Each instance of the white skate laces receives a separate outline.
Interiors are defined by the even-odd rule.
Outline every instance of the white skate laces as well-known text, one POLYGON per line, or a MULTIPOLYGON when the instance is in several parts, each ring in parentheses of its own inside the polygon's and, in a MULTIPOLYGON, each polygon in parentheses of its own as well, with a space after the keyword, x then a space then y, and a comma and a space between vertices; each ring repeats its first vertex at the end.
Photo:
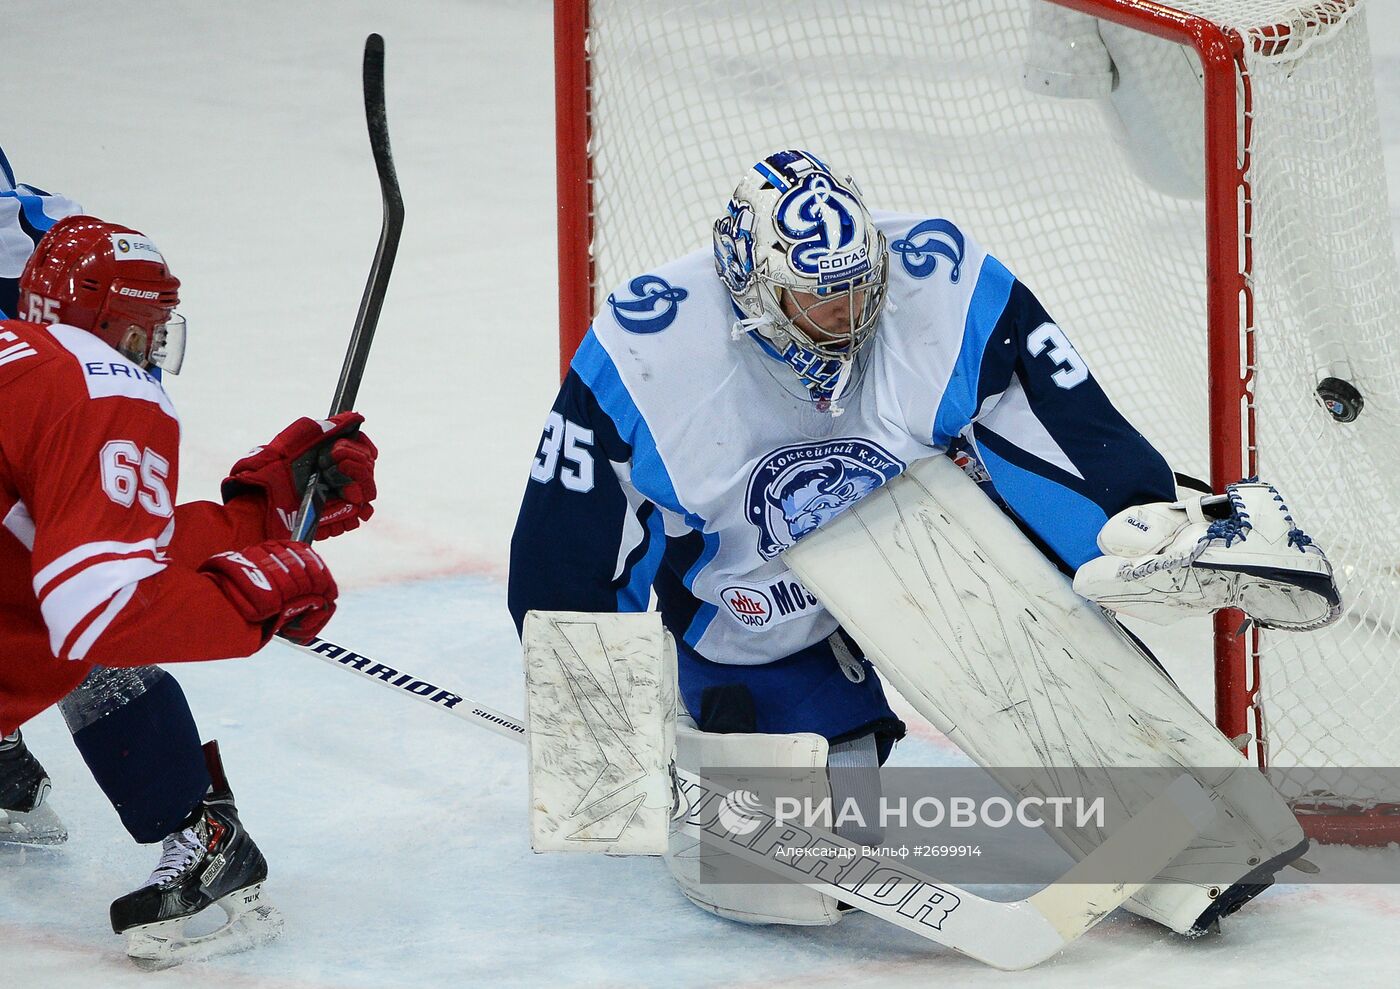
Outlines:
POLYGON ((162 846, 162 856, 156 868, 146 882, 145 887, 162 885, 179 877, 199 861, 206 851, 205 843, 192 827, 164 838, 162 846))

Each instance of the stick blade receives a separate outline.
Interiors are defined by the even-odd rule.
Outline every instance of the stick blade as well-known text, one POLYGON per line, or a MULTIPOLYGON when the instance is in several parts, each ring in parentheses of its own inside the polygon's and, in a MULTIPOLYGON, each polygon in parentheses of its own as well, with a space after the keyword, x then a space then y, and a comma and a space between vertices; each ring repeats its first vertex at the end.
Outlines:
POLYGON ((1053 925, 1067 943, 1079 937, 1141 889, 1179 855, 1214 818, 1216 811, 1207 792, 1195 778, 1183 774, 1055 883, 1033 895, 1028 901, 1053 925), (1100 882, 1104 875, 1146 875, 1148 879, 1138 882, 1100 882))

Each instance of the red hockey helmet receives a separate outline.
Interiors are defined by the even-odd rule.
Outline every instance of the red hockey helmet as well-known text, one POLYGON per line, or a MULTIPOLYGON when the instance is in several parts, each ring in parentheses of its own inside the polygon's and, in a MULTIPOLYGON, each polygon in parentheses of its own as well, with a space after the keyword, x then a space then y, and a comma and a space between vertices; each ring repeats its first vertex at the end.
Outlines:
POLYGON ((21 317, 34 322, 64 324, 87 330, 142 367, 154 364, 176 374, 184 349, 184 321, 176 312, 180 282, 171 274, 157 246, 138 231, 89 216, 77 215, 61 219, 46 232, 26 265, 19 282, 21 317))

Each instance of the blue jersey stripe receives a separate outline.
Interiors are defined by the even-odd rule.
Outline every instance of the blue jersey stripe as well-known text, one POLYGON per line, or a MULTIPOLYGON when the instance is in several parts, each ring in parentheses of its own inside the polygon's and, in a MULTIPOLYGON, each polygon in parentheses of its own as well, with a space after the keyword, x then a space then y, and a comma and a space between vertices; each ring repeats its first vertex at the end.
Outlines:
POLYGON ((980 370, 987 344, 1006 307, 1015 278, 995 257, 987 254, 981 267, 966 318, 961 349, 945 392, 935 413, 932 441, 935 446, 945 447, 970 423, 978 408, 980 370))
MULTIPOLYGON (((687 590, 693 592, 693 586, 700 573, 707 568, 720 549, 720 538, 718 533, 698 533, 703 541, 703 548, 694 562, 682 577, 682 582, 687 590)), ((701 601, 697 597, 698 608, 682 636, 683 641, 693 647, 697 645, 718 613, 718 609, 715 605, 701 601)))
POLYGON ((644 556, 634 564, 627 584, 619 591, 617 610, 621 612, 641 612, 649 609, 652 583, 660 564, 665 548, 664 520, 660 511, 653 509, 646 523, 648 545, 644 556))
POLYGON ((718 553, 720 546, 720 536, 716 533, 701 533, 703 541, 703 550, 695 562, 682 578, 684 586, 689 590, 693 590, 694 582, 700 573, 705 569, 718 553))
POLYGON ((57 220, 44 212, 44 200, 51 197, 36 195, 31 192, 15 190, 0 191, 0 196, 17 199, 26 218, 33 228, 41 233, 45 232, 52 227, 57 220))
POLYGON ((713 604, 706 602, 702 602, 694 618, 682 637, 684 642, 693 648, 697 647, 699 642, 718 613, 718 608, 713 604))
POLYGON ((1068 566, 1075 569, 1090 560, 1102 555, 1097 545, 1097 536, 1108 518, 1104 510, 1090 499, 1058 483, 1010 462, 992 451, 986 443, 979 443, 977 451, 998 493, 1012 508, 1068 566))
MULTIPOLYGON (((683 582, 687 589, 693 591, 693 584, 697 577, 710 563, 718 552, 720 547, 720 536, 716 533, 703 533, 704 549, 695 563, 683 577, 683 582)), ((718 613, 718 609, 714 604, 702 603, 695 616, 682 637, 684 641, 693 647, 697 645, 718 613)))
POLYGON ((590 328, 572 361, 572 367, 592 393, 599 405, 617 427, 619 434, 633 449, 631 480, 636 489, 656 503, 697 522, 701 521, 681 506, 672 481, 659 452, 650 429, 620 376, 611 358, 590 328))

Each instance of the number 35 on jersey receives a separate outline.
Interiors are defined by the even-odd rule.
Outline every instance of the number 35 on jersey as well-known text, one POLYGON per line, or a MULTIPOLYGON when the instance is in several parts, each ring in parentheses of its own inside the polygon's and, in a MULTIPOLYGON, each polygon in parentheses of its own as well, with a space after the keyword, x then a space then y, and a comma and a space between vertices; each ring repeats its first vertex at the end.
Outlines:
POLYGON ((594 478, 593 431, 564 418, 560 413, 551 411, 547 420, 540 445, 531 468, 531 480, 547 484, 557 476, 561 484, 570 491, 585 493, 593 490, 594 478))

